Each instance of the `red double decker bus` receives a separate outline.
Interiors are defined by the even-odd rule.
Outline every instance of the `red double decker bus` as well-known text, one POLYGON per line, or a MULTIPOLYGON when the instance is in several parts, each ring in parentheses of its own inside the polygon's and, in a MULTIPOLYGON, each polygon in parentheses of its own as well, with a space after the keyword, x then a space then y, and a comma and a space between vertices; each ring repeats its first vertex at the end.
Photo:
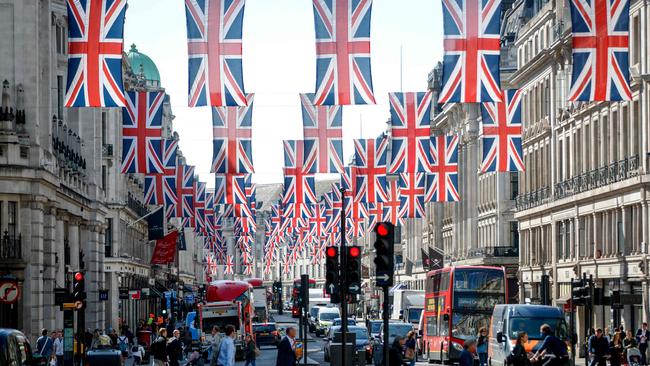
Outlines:
MULTIPOLYGON (((300 316, 300 309, 298 306, 298 296, 300 291, 301 285, 301 280, 300 278, 294 279, 292 289, 291 295, 292 307, 292 317, 296 318, 300 316)), ((316 280, 310 278, 308 284, 310 288, 316 288, 316 280)))
POLYGON ((495 305, 506 303, 507 295, 505 270, 500 267, 472 266, 460 266, 433 270, 427 274, 426 285, 425 304, 422 321, 423 336, 422 341, 422 351, 429 359, 443 363, 454 362, 458 360, 465 340, 477 337, 478 330, 483 327, 489 330, 490 318, 495 305))

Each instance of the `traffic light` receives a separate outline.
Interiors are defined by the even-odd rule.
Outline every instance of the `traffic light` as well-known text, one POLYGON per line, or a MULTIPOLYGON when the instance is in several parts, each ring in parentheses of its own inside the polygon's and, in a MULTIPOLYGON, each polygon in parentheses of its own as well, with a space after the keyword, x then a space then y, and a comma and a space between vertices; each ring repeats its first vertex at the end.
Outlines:
POLYGON ((83 309, 85 306, 86 293, 85 290, 85 277, 83 272, 80 271, 73 274, 73 283, 72 300, 75 304, 75 309, 83 309))
POLYGON ((393 286, 394 264, 394 225, 389 222, 380 222, 375 227, 376 239, 374 246, 376 252, 376 256, 374 260, 376 273, 376 282, 377 286, 393 286))
POLYGON ((540 301, 542 305, 551 305, 550 286, 550 276, 545 274, 541 276, 540 289, 540 301))
POLYGON ((361 247, 357 246, 350 246, 346 248, 346 288, 348 294, 359 294, 361 289, 361 247))
POLYGON ((327 294, 331 295, 338 292, 339 282, 339 267, 338 269, 339 255, 338 248, 332 246, 326 248, 326 260, 325 289, 327 294))
POLYGON ((585 305, 590 297, 590 290, 589 281, 585 279, 580 279, 578 280, 572 280, 571 284, 572 288, 572 300, 574 305, 585 305))

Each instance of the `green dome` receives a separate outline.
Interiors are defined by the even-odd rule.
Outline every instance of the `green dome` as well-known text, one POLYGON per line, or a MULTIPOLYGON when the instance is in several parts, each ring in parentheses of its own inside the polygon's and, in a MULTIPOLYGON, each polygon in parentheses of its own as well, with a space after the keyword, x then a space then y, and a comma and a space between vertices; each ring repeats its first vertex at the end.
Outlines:
POLYGON ((155 86, 160 86, 160 77, 158 69, 154 62, 146 55, 138 51, 135 44, 132 44, 127 56, 132 69, 135 74, 142 74, 147 82, 155 86))

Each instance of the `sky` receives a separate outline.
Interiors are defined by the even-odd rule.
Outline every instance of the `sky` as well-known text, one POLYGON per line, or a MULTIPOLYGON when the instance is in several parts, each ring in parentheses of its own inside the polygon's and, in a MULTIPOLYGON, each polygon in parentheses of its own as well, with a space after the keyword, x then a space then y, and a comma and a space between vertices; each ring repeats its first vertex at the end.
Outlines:
MULTIPOLYGON (((255 170, 253 181, 259 183, 278 183, 282 181, 283 148, 282 139, 302 139, 302 121, 299 93, 314 92, 316 74, 315 65, 316 55, 312 4, 312 0, 246 0, 243 33, 243 58, 244 88, 247 93, 255 93, 253 112, 253 159, 255 170)), ((371 69, 376 105, 343 106, 344 158, 346 162, 353 153, 353 138, 374 138, 385 130, 389 114, 388 93, 399 91, 425 91, 427 87, 427 75, 442 57, 442 21, 440 0, 374 0, 371 21, 371 69), (400 81, 400 49, 402 57, 402 73, 400 81)), ((212 153, 211 111, 209 107, 187 108, 187 50, 184 0, 129 0, 126 15, 124 47, 127 51, 135 43, 139 51, 151 57, 159 69, 162 85, 170 96, 174 118, 173 126, 180 136, 180 147, 189 164, 196 166, 195 171, 208 187, 214 187, 214 177, 210 172, 212 153)), ((324 175, 316 179, 335 177, 324 175)))

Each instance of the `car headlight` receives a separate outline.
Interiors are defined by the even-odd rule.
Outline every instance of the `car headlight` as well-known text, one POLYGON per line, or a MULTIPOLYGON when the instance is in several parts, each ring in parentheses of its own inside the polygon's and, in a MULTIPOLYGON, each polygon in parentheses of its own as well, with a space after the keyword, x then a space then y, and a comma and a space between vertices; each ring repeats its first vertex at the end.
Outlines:
POLYGON ((453 346, 456 350, 461 351, 463 350, 463 346, 460 344, 455 342, 451 342, 453 346))

